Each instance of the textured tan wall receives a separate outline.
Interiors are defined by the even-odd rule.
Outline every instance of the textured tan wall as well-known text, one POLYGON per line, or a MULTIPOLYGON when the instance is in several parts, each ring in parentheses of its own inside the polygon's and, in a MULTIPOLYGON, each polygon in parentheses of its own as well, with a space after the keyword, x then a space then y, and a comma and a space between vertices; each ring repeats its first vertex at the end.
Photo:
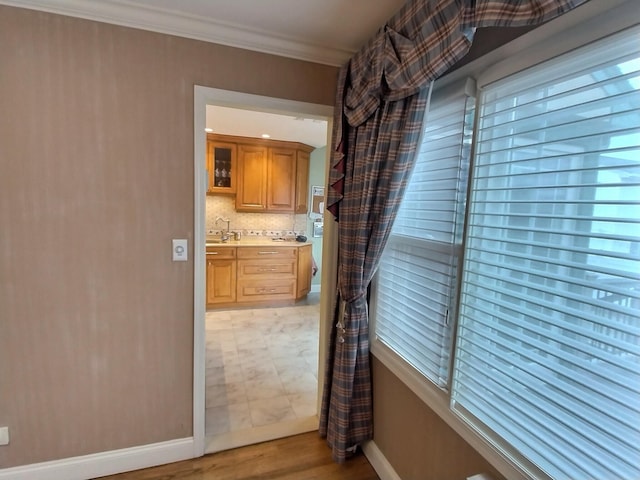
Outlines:
POLYGON ((0 5, 0 426, 10 426, 11 445, 0 447, 0 468, 32 463, 192 436, 193 264, 170 261, 171 238, 193 238, 193 84, 329 105, 333 104, 336 72, 335 68, 154 33, 0 5))
POLYGON ((462 480, 477 473, 489 473, 496 480, 505 479, 434 412, 430 409, 376 358, 372 357, 372 363, 374 387, 374 441, 399 476, 404 480, 462 480))

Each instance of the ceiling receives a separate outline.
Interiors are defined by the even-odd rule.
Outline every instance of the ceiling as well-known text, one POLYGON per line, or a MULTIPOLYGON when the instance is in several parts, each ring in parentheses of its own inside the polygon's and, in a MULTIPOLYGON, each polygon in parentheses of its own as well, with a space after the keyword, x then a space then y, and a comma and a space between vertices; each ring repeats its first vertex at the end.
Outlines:
POLYGON ((224 107, 208 105, 206 111, 206 126, 216 133, 260 138, 263 134, 267 134, 273 139, 300 142, 318 148, 325 146, 327 142, 327 121, 311 118, 305 118, 224 107))
MULTIPOLYGON (((408 0, 0 0, 0 4, 5 4, 148 30, 335 66, 343 65, 408 0)), ((207 107, 207 126, 218 133, 257 137, 266 133, 275 139, 298 141, 316 147, 326 146, 326 122, 315 119, 306 119, 213 106, 207 107)))

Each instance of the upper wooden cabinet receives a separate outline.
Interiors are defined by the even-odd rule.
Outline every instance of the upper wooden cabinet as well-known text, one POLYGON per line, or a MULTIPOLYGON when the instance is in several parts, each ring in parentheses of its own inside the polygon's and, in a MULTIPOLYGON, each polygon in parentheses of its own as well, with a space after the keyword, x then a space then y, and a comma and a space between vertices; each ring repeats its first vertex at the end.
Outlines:
POLYGON ((209 134, 207 137, 207 156, 208 184, 207 194, 232 194, 236 193, 237 174, 237 145, 234 143, 217 140, 215 136, 209 134))
POLYGON ((257 212, 266 211, 266 193, 267 163, 268 153, 266 147, 255 145, 243 145, 239 145, 238 170, 238 177, 236 197, 236 210, 257 212))
POLYGON ((235 146, 235 165, 230 168, 236 174, 230 178, 233 190, 220 191, 216 188, 212 193, 236 193, 236 210, 242 212, 301 213, 308 213, 308 182, 310 153, 314 147, 295 142, 276 141, 243 137, 209 134, 208 141, 212 145, 228 145, 235 146))
POLYGON ((309 175, 310 155, 309 151, 297 150, 296 183, 296 190, 295 213, 301 213, 306 214, 308 211, 309 185, 309 175))
POLYGON ((267 163, 266 192, 266 210, 273 212, 281 211, 284 212, 292 212, 295 210, 297 167, 297 163, 296 150, 292 148, 270 148, 267 163))

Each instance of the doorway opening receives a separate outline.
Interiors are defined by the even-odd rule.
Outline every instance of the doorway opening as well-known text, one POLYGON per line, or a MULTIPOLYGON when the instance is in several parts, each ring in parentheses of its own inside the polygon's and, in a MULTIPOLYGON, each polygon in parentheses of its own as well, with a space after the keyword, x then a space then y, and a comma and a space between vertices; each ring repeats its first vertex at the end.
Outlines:
MULTIPOLYGON (((325 134, 328 145, 333 107, 291 101, 196 86, 194 98, 194 169, 195 173, 194 224, 194 443, 197 455, 313 430, 318 426, 317 412, 322 386, 322 370, 325 360, 327 321, 331 298, 321 293, 333 291, 316 284, 306 299, 291 307, 278 307, 270 309, 233 309, 205 311, 205 241, 212 213, 207 211, 212 199, 206 195, 207 177, 205 167, 207 106, 273 114, 299 119, 306 118, 326 122, 325 134), (300 335, 315 322, 315 331, 305 343, 300 335), (282 356, 288 347, 293 351, 292 344, 298 349, 289 362, 282 356), (309 386, 312 381, 316 382, 315 401, 309 398, 309 386), (307 393, 292 391, 296 383, 306 388, 307 393), (261 362, 260 358, 270 352, 275 356, 261 362), (266 317, 275 318, 270 325, 261 321, 266 317), (292 335, 292 330, 298 330, 298 336, 292 335), (228 354, 226 361, 223 357, 226 348, 228 354), (315 368, 308 368, 314 361, 315 357, 315 368), (230 385, 220 383, 224 378, 230 385)), ((293 219, 292 230, 304 228, 307 238, 312 239, 314 222, 298 217, 293 219)), ((327 149, 322 150, 323 186, 328 168, 327 149)), ((331 252, 333 246, 324 244, 320 246, 324 257, 331 252)), ((280 229, 271 229, 264 234, 280 233, 280 229)), ((319 182, 311 179, 310 186, 319 182)), ((228 135, 238 132, 222 131, 228 135)))
POLYGON ((205 322, 206 328, 205 429, 206 444, 205 451, 209 453, 312 431, 318 429, 318 383, 319 293, 312 293, 294 306, 258 308, 216 309, 207 311, 205 322))

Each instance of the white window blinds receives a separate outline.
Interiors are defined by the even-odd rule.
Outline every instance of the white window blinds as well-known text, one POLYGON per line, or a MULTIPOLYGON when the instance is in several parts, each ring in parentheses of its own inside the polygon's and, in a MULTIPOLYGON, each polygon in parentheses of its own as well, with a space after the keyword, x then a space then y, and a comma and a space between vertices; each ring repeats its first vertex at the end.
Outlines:
POLYGON ((451 331, 449 320, 456 279, 456 271, 461 259, 461 235, 466 193, 474 109, 474 100, 467 92, 475 92, 475 84, 464 82, 445 91, 435 91, 426 117, 422 141, 414 169, 378 271, 374 305, 375 331, 377 338, 429 379, 444 389, 447 385, 451 345, 451 331))
POLYGON ((640 479, 640 68, 640 43, 636 29, 547 62, 485 87, 480 98, 477 152, 474 162, 452 391, 452 408, 505 451, 526 462, 537 475, 542 472, 555 479, 640 479))

